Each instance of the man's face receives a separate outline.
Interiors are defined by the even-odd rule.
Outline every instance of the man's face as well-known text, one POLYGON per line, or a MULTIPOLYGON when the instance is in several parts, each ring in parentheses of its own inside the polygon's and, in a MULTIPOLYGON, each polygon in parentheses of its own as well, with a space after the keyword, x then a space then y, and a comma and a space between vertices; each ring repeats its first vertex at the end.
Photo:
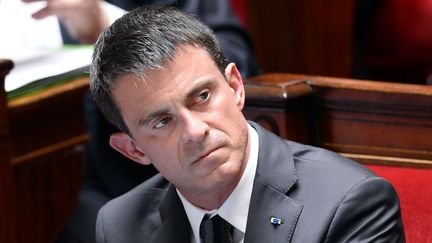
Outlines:
POLYGON ((177 51, 173 62, 168 62, 162 70, 148 72, 146 77, 142 80, 130 75, 121 76, 113 90, 113 94, 132 137, 125 134, 113 134, 110 142, 113 147, 125 155, 142 164, 153 164, 165 178, 171 182, 185 195, 198 197, 213 190, 216 191, 222 188, 235 186, 243 173, 248 153, 248 144, 247 123, 241 112, 244 104, 244 89, 240 75, 235 65, 229 64, 225 72, 226 79, 209 55, 203 49, 192 46, 180 46, 177 51))

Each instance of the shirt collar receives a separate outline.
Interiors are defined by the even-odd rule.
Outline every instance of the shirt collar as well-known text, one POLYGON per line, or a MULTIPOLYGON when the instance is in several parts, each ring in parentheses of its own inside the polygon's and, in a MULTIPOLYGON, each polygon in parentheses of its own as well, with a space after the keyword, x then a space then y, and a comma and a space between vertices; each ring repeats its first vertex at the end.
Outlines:
POLYGON ((239 182, 233 191, 219 209, 217 209, 210 211, 204 210, 192 204, 177 190, 177 192, 182 202, 189 221, 192 228, 193 237, 195 242, 199 242, 199 230, 200 224, 204 216, 207 214, 213 215, 218 214, 232 225, 244 235, 246 228, 249 207, 257 165, 259 142, 258 135, 254 128, 248 124, 248 133, 250 140, 250 150, 248 159, 245 170, 239 182))

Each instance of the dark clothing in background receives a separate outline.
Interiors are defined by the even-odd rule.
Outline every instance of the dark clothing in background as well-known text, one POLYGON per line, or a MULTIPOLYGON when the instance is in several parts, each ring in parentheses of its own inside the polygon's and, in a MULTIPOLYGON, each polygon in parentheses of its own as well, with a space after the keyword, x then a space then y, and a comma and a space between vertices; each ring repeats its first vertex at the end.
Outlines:
POLYGON ((432 33, 431 29, 432 21, 432 2, 429 0, 356 0, 355 11, 354 52, 354 74, 353 78, 417 84, 432 84, 432 62, 430 57, 432 54, 432 33))

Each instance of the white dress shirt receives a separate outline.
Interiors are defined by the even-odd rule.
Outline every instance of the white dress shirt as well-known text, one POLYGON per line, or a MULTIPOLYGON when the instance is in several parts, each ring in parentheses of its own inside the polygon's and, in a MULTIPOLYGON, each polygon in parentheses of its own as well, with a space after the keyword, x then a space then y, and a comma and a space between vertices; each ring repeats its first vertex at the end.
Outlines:
POLYGON ((250 201, 253 187, 253 183, 256 171, 258 155, 259 142, 258 135, 254 128, 248 124, 248 133, 250 140, 250 152, 245 170, 239 182, 233 191, 219 209, 208 211, 200 208, 190 203, 177 189, 177 192, 182 202, 192 229, 191 242, 196 243, 201 243, 199 232, 200 225, 202 220, 205 215, 210 214, 211 217, 217 214, 232 225, 234 227, 233 240, 237 243, 243 243, 248 215, 250 201))

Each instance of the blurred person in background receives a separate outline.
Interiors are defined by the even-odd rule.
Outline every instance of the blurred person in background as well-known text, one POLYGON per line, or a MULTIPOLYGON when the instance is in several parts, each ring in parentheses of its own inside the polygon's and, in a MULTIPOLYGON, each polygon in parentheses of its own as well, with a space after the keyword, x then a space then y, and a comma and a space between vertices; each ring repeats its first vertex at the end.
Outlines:
POLYGON ((355 40, 355 63, 354 76, 355 78, 417 84, 432 84, 432 62, 430 57, 432 53, 432 0, 358 0, 356 3, 356 29, 354 38, 355 40))

